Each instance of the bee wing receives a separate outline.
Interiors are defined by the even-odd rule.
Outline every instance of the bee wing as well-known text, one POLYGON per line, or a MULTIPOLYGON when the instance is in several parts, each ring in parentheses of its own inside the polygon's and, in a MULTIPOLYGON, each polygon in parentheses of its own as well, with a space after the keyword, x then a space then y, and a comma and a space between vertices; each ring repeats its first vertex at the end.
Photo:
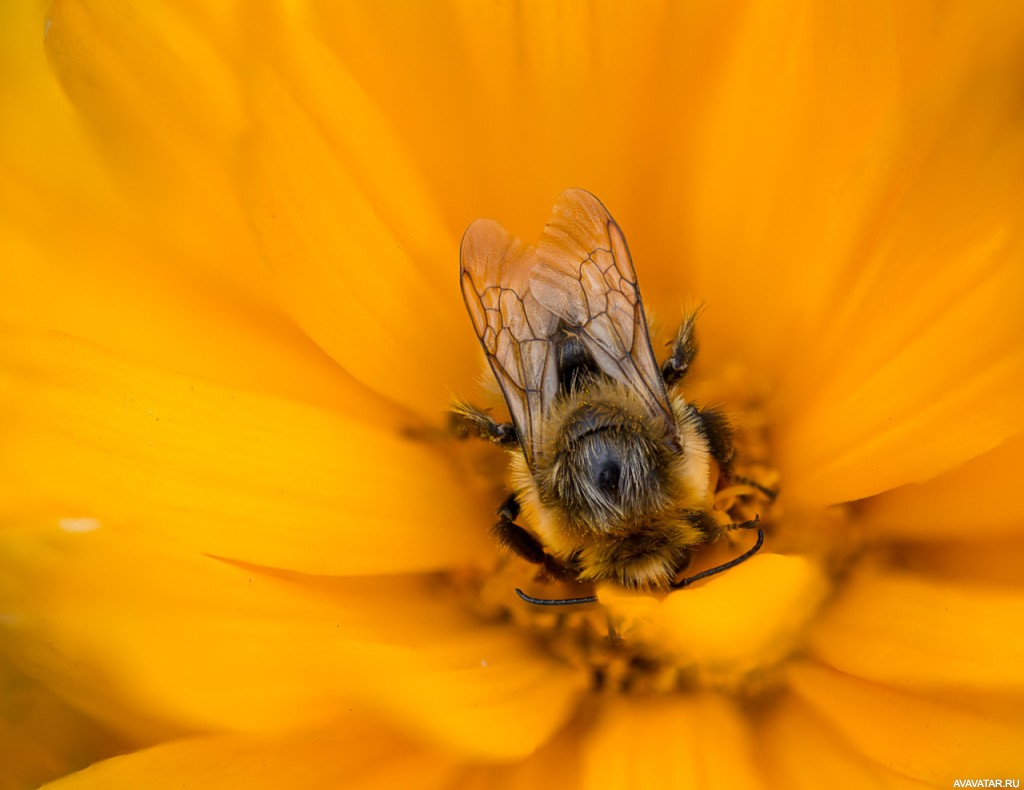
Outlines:
POLYGON ((511 236, 499 223, 481 218, 470 225, 463 237, 461 249, 461 285, 464 299, 478 337, 507 403, 528 461, 532 464, 543 437, 545 423, 543 416, 558 392, 557 354, 550 340, 558 325, 558 318, 539 304, 530 289, 530 281, 535 262, 535 250, 511 236))
POLYGON ((635 272, 623 234, 600 201, 585 190, 571 189, 560 194, 537 249, 537 263, 534 268, 531 291, 542 307, 575 329, 600 370, 612 378, 632 387, 645 400, 653 416, 673 421, 665 385, 651 348, 646 320, 635 272))

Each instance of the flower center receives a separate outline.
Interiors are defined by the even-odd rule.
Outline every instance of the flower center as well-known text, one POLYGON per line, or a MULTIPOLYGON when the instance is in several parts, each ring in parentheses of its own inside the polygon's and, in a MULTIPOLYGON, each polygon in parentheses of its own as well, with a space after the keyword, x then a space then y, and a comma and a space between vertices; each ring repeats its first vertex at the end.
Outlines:
MULTIPOLYGON (((741 397, 734 387, 716 387, 705 381, 696 402, 731 404, 727 410, 740 415, 734 434, 735 458, 729 476, 716 474, 712 515, 721 526, 758 520, 767 537, 761 555, 688 588, 666 593, 635 593, 607 584, 594 586, 554 579, 541 568, 517 557, 496 553, 492 566, 452 579, 461 603, 484 620, 508 622, 534 635, 552 656, 591 674, 593 690, 605 693, 658 694, 693 688, 717 688, 754 696, 774 689, 781 664, 800 647, 806 624, 811 621, 829 593, 827 553, 792 537, 797 528, 784 514, 785 486, 772 462, 768 420, 756 397, 741 397), (517 586, 547 600, 597 595, 599 603, 564 606, 539 606, 520 600, 513 591, 517 586), (796 556, 779 556, 778 551, 796 552, 796 556)), ((737 558, 755 544, 756 529, 725 531, 722 539, 696 548, 691 566, 681 575, 689 577, 737 558)), ((844 521, 843 513, 832 513, 829 519, 844 521)))

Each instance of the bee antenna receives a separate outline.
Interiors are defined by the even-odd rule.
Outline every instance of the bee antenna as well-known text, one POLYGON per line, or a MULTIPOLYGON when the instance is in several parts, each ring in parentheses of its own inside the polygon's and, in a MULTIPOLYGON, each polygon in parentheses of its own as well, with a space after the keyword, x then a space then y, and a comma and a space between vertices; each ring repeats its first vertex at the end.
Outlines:
POLYGON ((764 540, 764 534, 763 529, 758 528, 758 537, 756 543, 750 550, 728 562, 704 571, 693 576, 684 579, 671 585, 672 589, 683 589, 698 581, 708 577, 722 572, 738 565, 749 559, 757 553, 762 547, 764 540))
POLYGON ((527 595, 519 588, 515 588, 516 594, 525 602, 536 605, 549 606, 561 606, 576 605, 594 603, 598 600, 596 596, 588 596, 571 598, 555 599, 545 599, 537 598, 527 595))

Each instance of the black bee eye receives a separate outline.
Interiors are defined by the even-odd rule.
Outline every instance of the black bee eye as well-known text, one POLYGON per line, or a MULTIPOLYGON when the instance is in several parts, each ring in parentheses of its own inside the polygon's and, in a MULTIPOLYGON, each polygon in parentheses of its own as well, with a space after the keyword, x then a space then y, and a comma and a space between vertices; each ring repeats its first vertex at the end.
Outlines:
POLYGON ((615 459, 607 459, 601 464, 596 477, 597 486, 604 492, 610 496, 617 497, 618 493, 621 470, 620 464, 615 459))

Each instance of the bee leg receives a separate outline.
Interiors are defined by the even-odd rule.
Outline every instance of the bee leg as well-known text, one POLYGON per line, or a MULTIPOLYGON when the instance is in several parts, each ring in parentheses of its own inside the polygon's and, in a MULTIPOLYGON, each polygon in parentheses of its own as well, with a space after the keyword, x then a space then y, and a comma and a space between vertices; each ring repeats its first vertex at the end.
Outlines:
POLYGON ((672 387, 684 378, 697 354, 699 348, 695 333, 695 323, 699 310, 695 310, 686 316, 672 344, 673 348, 672 353, 662 366, 661 371, 666 387, 672 387))
POLYGON ((761 484, 752 478, 735 474, 732 478, 734 482, 750 486, 758 491, 763 495, 772 503, 778 496, 779 490, 771 489, 761 484))
POLYGON ((499 508, 497 512, 499 519, 492 529, 494 536, 500 544, 518 556, 534 564, 543 564, 546 553, 541 543, 532 535, 514 522, 520 512, 520 507, 516 494, 512 493, 499 508))
POLYGON ((456 437, 461 439, 473 434, 500 446, 512 446, 518 442, 518 436, 513 423, 501 423, 492 418, 489 414, 475 407, 462 403, 457 403, 449 413, 449 428, 456 437))
POLYGON ((499 520, 492 528, 492 533, 499 543, 514 554, 534 564, 541 565, 551 575, 557 578, 566 578, 569 572, 560 562, 546 552, 538 539, 515 522, 521 510, 516 493, 512 493, 497 511, 499 520))
POLYGON ((709 451, 723 473, 729 474, 734 456, 734 448, 732 438, 732 430, 727 418, 720 410, 713 408, 696 409, 696 413, 701 432, 708 443, 709 451))

